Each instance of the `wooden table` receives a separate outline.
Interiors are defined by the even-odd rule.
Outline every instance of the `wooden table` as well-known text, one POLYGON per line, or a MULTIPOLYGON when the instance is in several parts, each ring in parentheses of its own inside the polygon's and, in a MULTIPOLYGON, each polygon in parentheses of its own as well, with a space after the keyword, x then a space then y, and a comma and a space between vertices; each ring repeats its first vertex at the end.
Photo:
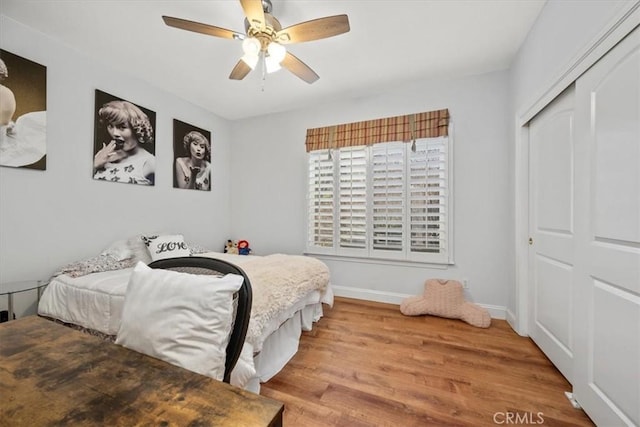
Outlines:
POLYGON ((167 363, 36 316, 29 316, 14 321, 0 324, 0 426, 85 426, 89 425, 110 426, 281 426, 284 404, 167 363))

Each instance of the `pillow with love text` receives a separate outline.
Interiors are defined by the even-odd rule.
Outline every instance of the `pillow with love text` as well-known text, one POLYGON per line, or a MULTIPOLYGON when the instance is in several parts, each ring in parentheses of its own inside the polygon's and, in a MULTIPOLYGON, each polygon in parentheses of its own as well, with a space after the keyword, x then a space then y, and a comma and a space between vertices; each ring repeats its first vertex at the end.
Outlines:
POLYGON ((179 257, 190 256, 191 252, 186 244, 182 235, 157 235, 155 236, 142 236, 142 239, 147 247, 150 256, 153 262, 154 261, 162 259, 179 257))

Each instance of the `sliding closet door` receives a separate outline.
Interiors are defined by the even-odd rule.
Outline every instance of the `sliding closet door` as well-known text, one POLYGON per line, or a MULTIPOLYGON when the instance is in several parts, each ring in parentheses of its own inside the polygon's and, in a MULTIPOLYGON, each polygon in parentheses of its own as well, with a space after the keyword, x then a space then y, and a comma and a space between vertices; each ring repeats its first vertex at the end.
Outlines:
POLYGON ((574 108, 574 92, 572 87, 558 97, 530 122, 530 236, 529 269, 531 276, 529 282, 529 294, 530 308, 529 312, 530 336, 566 378, 571 382, 573 367, 572 334, 572 298, 574 251, 573 199, 574 195, 574 139, 573 130, 574 108))
POLYGON ((574 396, 597 425, 608 426, 640 425, 640 28, 632 33, 576 81, 576 191, 575 212, 576 248, 574 307, 574 351, 575 355, 574 396))

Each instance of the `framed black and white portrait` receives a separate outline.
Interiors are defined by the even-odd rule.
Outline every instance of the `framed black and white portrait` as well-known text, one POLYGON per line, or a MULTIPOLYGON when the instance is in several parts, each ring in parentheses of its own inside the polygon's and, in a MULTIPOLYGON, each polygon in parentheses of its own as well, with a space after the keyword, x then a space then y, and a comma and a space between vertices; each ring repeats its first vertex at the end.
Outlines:
POLYGON ((155 181, 155 122, 156 116, 155 112, 131 102, 96 89, 95 98, 95 116, 93 174, 94 179, 115 182, 153 186, 155 181))
POLYGON ((174 129, 174 188, 190 189, 210 191, 212 183, 211 178, 211 132, 186 123, 176 119, 173 120, 174 129))
POLYGON ((46 137, 46 94, 47 76, 46 67, 0 48, 0 165, 4 166, 46 170, 46 156, 47 152, 46 137))

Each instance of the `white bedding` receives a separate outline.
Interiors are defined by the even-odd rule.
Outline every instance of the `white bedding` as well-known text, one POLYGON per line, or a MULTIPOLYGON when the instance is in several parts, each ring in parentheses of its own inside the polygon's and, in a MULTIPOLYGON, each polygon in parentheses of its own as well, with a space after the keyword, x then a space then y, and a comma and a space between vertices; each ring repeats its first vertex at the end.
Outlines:
POLYGON ((99 272, 77 277, 61 274, 52 279, 46 288, 41 298, 38 308, 38 314, 98 331, 108 335, 116 335, 119 328, 124 298, 132 268, 127 269, 99 272))
MULTIPOLYGON (((301 329, 310 329, 310 321, 317 321, 322 314, 322 303, 333 305, 333 295, 329 283, 329 273, 326 265, 315 259, 307 257, 276 254, 263 257, 255 256, 246 256, 209 252, 198 255, 225 260, 240 266, 247 274, 252 283, 253 299, 251 318, 246 339, 253 353, 260 353, 269 337, 278 344, 269 344, 262 355, 256 359, 257 378, 264 382, 277 373, 297 350, 297 345, 301 329), (287 326, 280 335, 273 333, 286 322, 287 326)), ((114 335, 118 332, 127 285, 132 268, 93 273, 78 277, 61 274, 53 278, 43 293, 38 309, 38 314, 101 332, 108 335, 114 335)), ((245 387, 245 377, 238 386, 245 387)), ((255 382, 250 389, 256 391, 255 382)))
MULTIPOLYGON (((325 292, 329 282, 329 271, 325 264, 314 258, 303 256, 276 254, 265 256, 253 256, 249 257, 236 255, 229 259, 230 255, 223 255, 226 260, 238 265, 243 269, 250 279, 253 293, 251 316, 246 341, 252 344, 255 352, 261 351, 264 339, 279 327, 282 322, 291 316, 290 312, 292 308, 296 311, 308 304, 320 302, 325 292), (311 294, 314 301, 303 303, 311 294)), ((220 258, 220 254, 209 252, 200 255, 209 257, 220 258)))

